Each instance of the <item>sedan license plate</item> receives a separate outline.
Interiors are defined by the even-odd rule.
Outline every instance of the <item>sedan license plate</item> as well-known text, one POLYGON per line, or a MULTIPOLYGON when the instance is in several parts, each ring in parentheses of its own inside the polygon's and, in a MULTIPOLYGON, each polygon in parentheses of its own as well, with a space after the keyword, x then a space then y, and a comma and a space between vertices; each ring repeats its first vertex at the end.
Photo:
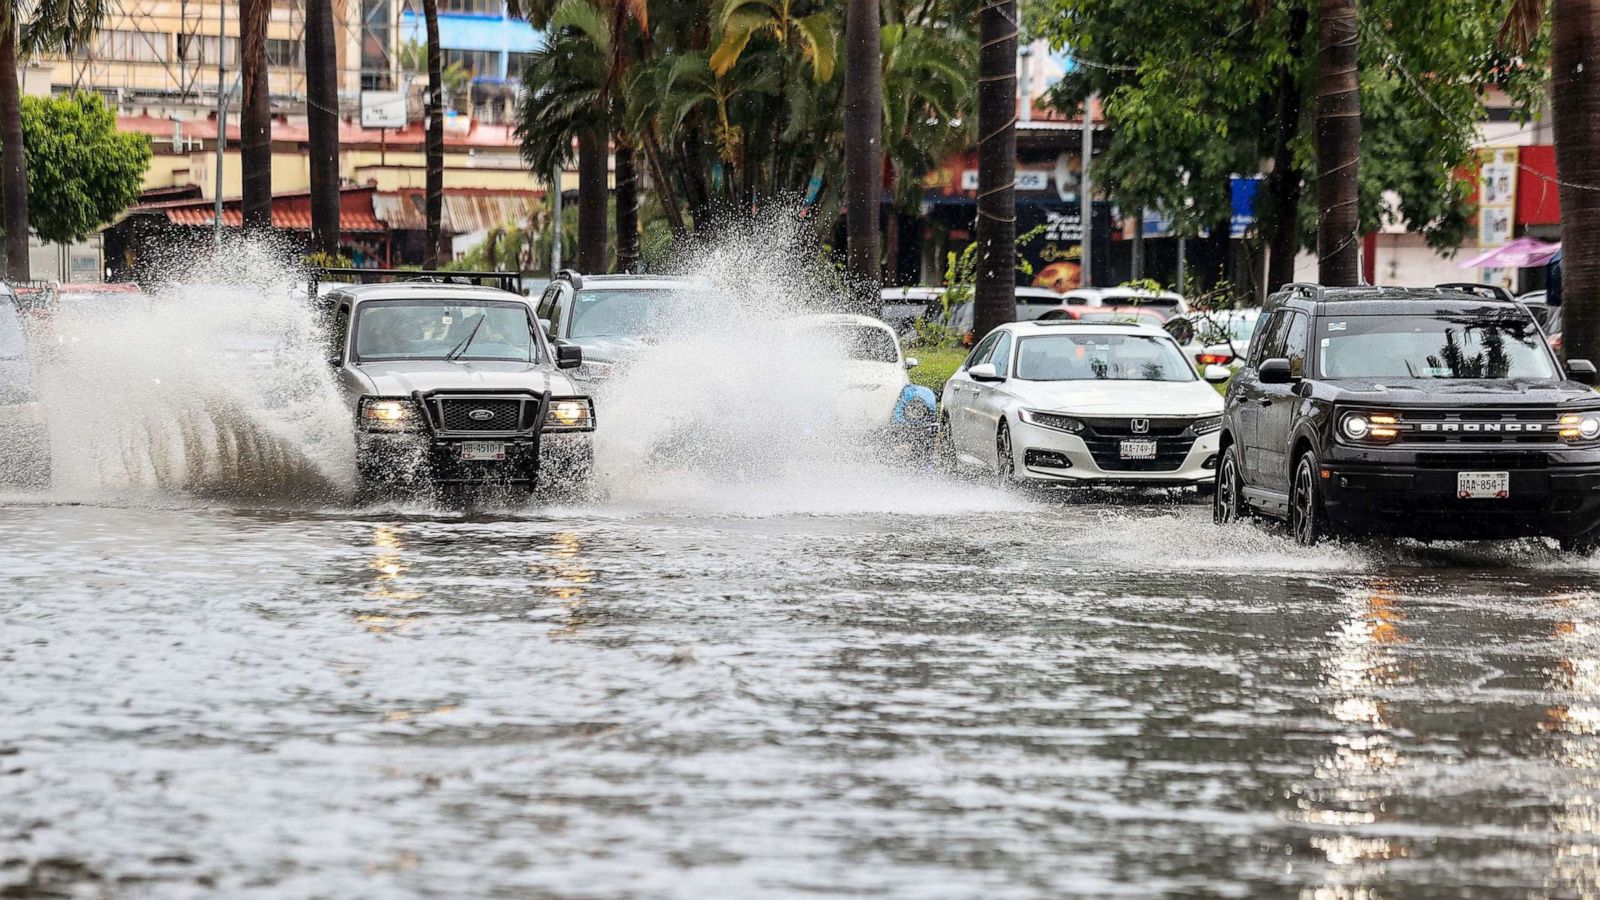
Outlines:
POLYGON ((1509 497, 1509 472, 1459 472, 1458 477, 1458 498, 1463 499, 1504 499, 1509 497))
POLYGON ((1124 460, 1151 460, 1156 458, 1157 452, 1157 442, 1152 439, 1121 440, 1120 447, 1120 458, 1124 460))
POLYGON ((506 459, 506 442, 478 441, 469 441, 461 443, 461 459, 465 461, 502 461, 506 459))

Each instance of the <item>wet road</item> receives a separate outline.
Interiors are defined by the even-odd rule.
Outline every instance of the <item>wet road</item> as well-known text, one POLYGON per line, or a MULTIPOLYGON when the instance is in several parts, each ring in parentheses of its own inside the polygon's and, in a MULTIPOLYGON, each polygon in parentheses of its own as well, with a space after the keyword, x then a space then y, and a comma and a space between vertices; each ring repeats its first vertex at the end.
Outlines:
POLYGON ((1595 895, 1600 889, 1600 601, 1595 572, 1533 545, 1464 549, 1379 546, 1302 551, 1261 530, 1216 531, 1201 506, 1014 500, 992 495, 942 509, 635 510, 599 508, 494 515, 9 504, 0 516, 0 896, 167 897, 682 897, 810 894, 912 897, 1302 896, 1311 898, 1595 895))

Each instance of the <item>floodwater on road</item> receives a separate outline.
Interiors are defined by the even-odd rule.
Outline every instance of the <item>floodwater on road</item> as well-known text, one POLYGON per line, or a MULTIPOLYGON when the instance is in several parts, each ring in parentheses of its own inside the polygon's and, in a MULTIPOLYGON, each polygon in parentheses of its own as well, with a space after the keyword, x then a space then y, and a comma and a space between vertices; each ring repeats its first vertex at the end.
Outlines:
POLYGON ((12 498, 0 519, 0 897, 607 897, 813 895, 924 897, 1293 896, 1335 898, 1594 895, 1600 888, 1600 602, 1595 569, 1534 544, 1452 547, 1383 544, 1302 551, 1268 528, 1214 529, 1204 506, 1130 497, 1019 496, 905 479, 872 496, 853 490, 721 496, 696 506, 664 484, 654 500, 465 513, 419 509, 271 509, 197 504, 81 505, 12 498))

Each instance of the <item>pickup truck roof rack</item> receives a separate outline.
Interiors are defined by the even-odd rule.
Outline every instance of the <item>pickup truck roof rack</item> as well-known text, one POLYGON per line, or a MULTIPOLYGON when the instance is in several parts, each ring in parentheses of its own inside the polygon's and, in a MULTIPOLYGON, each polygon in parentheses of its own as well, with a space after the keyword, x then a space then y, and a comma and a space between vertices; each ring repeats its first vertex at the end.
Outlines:
POLYGON ((321 281, 361 284, 417 282, 476 285, 497 288, 519 294, 523 294, 523 278, 520 272, 485 272, 430 270, 409 270, 354 268, 316 268, 310 272, 310 296, 315 297, 321 281))

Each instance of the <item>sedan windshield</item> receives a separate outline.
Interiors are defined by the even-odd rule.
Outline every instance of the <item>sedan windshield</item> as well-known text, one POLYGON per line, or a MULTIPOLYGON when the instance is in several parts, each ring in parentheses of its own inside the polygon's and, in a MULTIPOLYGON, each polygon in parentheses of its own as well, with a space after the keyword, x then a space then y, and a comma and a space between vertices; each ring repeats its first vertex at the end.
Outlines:
POLYGON ((1169 338, 1134 334, 1062 334, 1025 337, 1021 340, 1017 361, 1017 378, 1031 381, 1091 381, 1095 380, 1185 382, 1195 381, 1196 375, 1178 348, 1169 338))
POLYGON ((573 305, 572 320, 568 336, 573 339, 590 338, 635 338, 658 334, 667 327, 681 307, 679 291, 657 288, 650 289, 632 288, 628 289, 599 289, 578 291, 573 305))
POLYGON ((420 299, 416 300, 370 301, 359 306, 356 333, 356 357, 361 360, 438 359, 535 361, 538 352, 527 305, 513 301, 420 299))
POLYGON ((1524 314, 1492 316, 1365 316, 1323 319, 1319 326, 1320 372, 1326 378, 1500 379, 1549 379, 1556 376, 1555 366, 1532 319, 1524 314))

